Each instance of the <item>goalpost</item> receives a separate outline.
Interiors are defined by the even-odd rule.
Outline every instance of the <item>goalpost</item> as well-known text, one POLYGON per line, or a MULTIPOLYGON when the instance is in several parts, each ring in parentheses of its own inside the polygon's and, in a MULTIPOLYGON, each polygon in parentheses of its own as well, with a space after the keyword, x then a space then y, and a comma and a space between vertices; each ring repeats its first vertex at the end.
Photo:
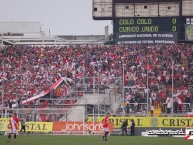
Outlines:
MULTIPOLYGON (((77 106, 73 108, 23 108, 5 109, 5 118, 3 119, 7 120, 11 117, 12 113, 17 113, 18 118, 24 117, 26 120, 26 132, 35 134, 36 133, 41 133, 58 135, 60 134, 67 135, 71 134, 78 135, 85 135, 89 134, 89 129, 91 126, 90 127, 88 123, 85 123, 86 119, 85 111, 85 107, 81 107, 77 106)), ((4 129, 5 133, 9 130, 8 129, 4 129)), ((3 128, 7 128, 5 123, 4 122, 5 127, 3 128)))

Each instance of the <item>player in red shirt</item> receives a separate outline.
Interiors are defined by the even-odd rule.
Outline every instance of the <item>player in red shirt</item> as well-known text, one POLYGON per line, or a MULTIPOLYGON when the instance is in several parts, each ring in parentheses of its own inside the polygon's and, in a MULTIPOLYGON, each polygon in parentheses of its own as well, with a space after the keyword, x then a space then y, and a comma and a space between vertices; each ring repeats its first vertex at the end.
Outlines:
POLYGON ((103 120, 102 122, 104 134, 102 137, 104 141, 107 141, 107 136, 109 132, 108 124, 109 120, 110 113, 107 113, 107 114, 103 120))
POLYGON ((16 135, 18 127, 19 121, 18 117, 17 119, 17 114, 15 113, 13 113, 11 119, 10 117, 10 122, 9 127, 10 131, 8 135, 8 142, 10 142, 11 138, 11 134, 14 134, 14 142, 16 139, 16 135))

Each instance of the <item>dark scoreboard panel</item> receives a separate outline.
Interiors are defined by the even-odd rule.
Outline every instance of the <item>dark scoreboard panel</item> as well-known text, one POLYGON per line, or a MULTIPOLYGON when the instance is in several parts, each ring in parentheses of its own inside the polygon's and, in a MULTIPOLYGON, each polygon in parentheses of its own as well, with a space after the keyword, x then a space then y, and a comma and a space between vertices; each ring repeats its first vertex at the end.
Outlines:
POLYGON ((177 39, 180 40, 184 40, 185 38, 185 24, 193 24, 193 17, 147 17, 135 17, 133 18, 116 18, 114 21, 113 26, 114 24, 113 30, 114 28, 114 34, 118 34, 118 33, 122 34, 137 33, 155 33, 176 32, 177 34, 177 39))

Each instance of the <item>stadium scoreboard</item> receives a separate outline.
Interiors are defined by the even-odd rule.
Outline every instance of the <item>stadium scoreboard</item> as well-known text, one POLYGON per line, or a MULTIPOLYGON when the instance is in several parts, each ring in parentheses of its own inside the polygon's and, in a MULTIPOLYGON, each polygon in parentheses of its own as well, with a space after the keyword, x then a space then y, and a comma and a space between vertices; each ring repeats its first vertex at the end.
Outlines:
POLYGON ((181 32, 179 31, 183 32, 183 24, 187 23, 185 18, 167 17, 169 18, 157 18, 159 17, 153 18, 138 18, 134 17, 136 18, 122 18, 116 19, 115 25, 116 31, 120 33, 137 32, 181 32))
POLYGON ((113 38, 109 38, 111 40, 113 39, 113 44, 115 41, 119 44, 125 44, 146 43, 166 43, 164 44, 182 42, 189 41, 193 42, 193 13, 192 8, 193 4, 193 0, 93 0, 93 20, 113 20, 113 38))
POLYGON ((193 40, 191 35, 193 35, 193 17, 133 17, 129 18, 116 18, 114 21, 113 25, 114 33, 116 36, 116 41, 118 44, 147 43, 175 43, 178 41, 184 40, 190 38, 189 40, 193 40), (190 37, 185 36, 188 34, 190 37), (186 31, 188 30, 189 32, 186 31))

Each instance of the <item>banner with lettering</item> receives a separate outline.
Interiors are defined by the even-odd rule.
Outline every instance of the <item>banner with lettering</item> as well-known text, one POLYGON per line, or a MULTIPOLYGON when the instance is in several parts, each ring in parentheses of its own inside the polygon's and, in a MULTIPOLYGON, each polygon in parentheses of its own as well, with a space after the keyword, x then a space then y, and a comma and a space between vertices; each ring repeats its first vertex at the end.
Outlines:
MULTIPOLYGON (((51 132, 53 127, 53 122, 26 122, 26 131, 35 132, 51 132)), ((10 122, 8 121, 11 119, 7 118, 0 118, 0 131, 9 131, 9 130, 8 126, 10 122)), ((19 128, 18 130, 22 129, 21 128, 21 124, 19 122, 19 128)))
MULTIPOLYGON (((80 122, 54 122, 53 125, 53 131, 64 132, 83 132, 84 129, 84 131, 93 132, 102 132, 103 130, 102 123, 100 122, 84 122, 86 123, 80 122)), ((109 131, 112 132, 113 128, 113 124, 111 121, 109 124, 109 131)))
POLYGON ((10 118, 0 118, 0 131, 9 131, 8 126, 10 122, 10 118))
POLYGON ((26 122, 26 131, 39 132, 51 132, 53 127, 53 122, 26 122))
MULTIPOLYGON (((136 125, 136 127, 159 127, 179 128, 184 128, 188 126, 193 126, 193 118, 191 117, 111 117, 109 118, 110 122, 114 122, 113 123, 114 128, 120 128, 122 123, 125 119, 128 119, 128 124, 130 124, 130 120, 133 119, 136 125)), ((102 122, 102 121, 104 117, 95 117, 94 120, 97 121, 102 122)), ((88 117, 88 122, 92 122, 93 121, 93 117, 88 117)))

